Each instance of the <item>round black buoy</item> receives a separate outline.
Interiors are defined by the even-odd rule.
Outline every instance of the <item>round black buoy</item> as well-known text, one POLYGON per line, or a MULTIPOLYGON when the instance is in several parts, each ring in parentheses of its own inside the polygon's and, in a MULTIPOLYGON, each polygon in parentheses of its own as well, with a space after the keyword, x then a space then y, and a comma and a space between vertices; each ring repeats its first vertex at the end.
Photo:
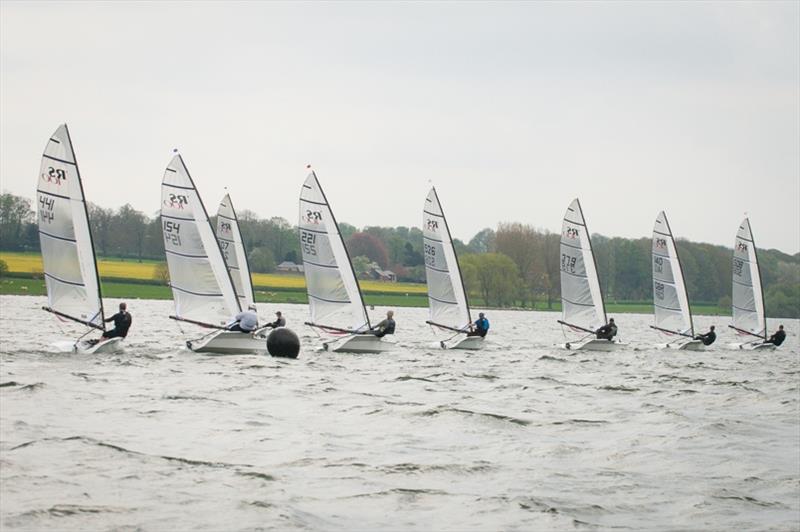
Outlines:
POLYGON ((268 336, 267 341, 267 349, 271 356, 276 357, 297 358, 300 348, 300 342, 298 336, 290 329, 283 327, 279 327, 272 330, 268 336))

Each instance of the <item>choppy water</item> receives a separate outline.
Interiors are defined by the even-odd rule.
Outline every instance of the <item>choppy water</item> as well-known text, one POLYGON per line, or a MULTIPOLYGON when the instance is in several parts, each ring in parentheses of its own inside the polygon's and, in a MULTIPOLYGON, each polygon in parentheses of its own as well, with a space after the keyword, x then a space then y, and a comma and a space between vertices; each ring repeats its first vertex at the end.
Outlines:
MULTIPOLYGON (((304 342, 298 361, 252 356, 205 357, 184 350, 182 332, 168 319, 171 302, 130 301, 135 323, 123 355, 92 356, 57 353, 48 344, 74 336, 76 329, 39 311, 43 298, 3 296, 0 300, 0 527, 4 530, 242 530, 263 529, 354 530, 547 530, 595 528, 648 529, 797 529, 800 525, 800 322, 784 321, 791 336, 781 351, 757 354, 723 349, 733 338, 724 331, 715 349, 702 353, 628 349, 613 353, 570 353, 551 346, 564 340, 554 314, 491 310, 491 342, 483 352, 442 351, 434 347, 435 335, 424 325, 425 309, 397 309, 399 347, 389 355, 349 355, 315 352, 315 335, 298 324, 306 317, 306 306, 259 305, 263 316, 281 308, 304 342)), ((621 337, 649 344, 664 341, 648 330, 650 316, 619 315, 621 337)), ((698 317, 699 327, 728 320, 698 317)))

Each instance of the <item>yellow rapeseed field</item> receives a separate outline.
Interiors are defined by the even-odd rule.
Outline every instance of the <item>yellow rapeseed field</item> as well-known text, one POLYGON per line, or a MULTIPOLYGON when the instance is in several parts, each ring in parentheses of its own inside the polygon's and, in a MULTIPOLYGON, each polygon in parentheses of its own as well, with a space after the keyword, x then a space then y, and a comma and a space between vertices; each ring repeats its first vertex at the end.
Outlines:
MULTIPOLYGON (((131 260, 127 261, 111 259, 99 259, 97 264, 101 278, 108 278, 150 280, 154 279, 155 272, 158 265, 162 263, 148 261, 140 263, 131 260)), ((305 276, 293 274, 269 274, 255 273, 251 275, 255 287, 305 290, 305 276)), ((10 272, 35 273, 41 273, 43 268, 40 255, 29 253, 0 252, 0 259, 6 262, 10 272)), ((360 284, 364 292, 384 292, 400 294, 426 294, 426 288, 424 284, 409 283, 392 283, 367 280, 361 280, 360 284)))

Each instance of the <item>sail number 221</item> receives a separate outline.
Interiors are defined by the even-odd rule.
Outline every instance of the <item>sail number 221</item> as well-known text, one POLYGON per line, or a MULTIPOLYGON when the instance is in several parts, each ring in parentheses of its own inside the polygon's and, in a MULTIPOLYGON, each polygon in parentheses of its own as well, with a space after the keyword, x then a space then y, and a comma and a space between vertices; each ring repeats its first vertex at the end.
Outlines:
POLYGON ((316 244, 316 234, 311 232, 301 231, 301 244, 303 253, 308 255, 315 256, 317 255, 316 244))

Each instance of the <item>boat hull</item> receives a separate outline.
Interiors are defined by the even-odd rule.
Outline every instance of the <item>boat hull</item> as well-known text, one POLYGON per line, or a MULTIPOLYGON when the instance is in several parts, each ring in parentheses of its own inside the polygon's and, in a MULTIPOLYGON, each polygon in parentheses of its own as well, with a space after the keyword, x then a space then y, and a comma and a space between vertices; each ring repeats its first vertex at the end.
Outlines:
POLYGON ((254 334, 235 331, 229 331, 221 330, 203 339, 187 341, 186 345, 191 350, 198 353, 221 354, 225 355, 246 354, 261 354, 267 352, 266 340, 266 336, 259 332, 254 334))
POLYGON ((563 345, 564 349, 578 351, 576 350, 593 351, 613 351, 617 349, 621 346, 620 342, 604 339, 591 338, 580 342, 569 342, 563 345))
POLYGON ((699 340, 689 340, 684 342, 671 342, 666 344, 666 348, 671 349, 690 351, 704 351, 706 346, 699 340))
POLYGON ((121 344, 123 339, 122 337, 114 337, 96 343, 92 343, 88 341, 81 341, 75 344, 74 349, 77 353, 88 354, 97 354, 114 353, 122 351, 123 349, 121 344))
POLYGON ((768 351, 772 351, 776 349, 776 345, 769 343, 737 343, 733 344, 729 344, 729 347, 733 349, 747 350, 768 351))
POLYGON ((335 352, 348 353, 379 353, 387 351, 394 347, 394 343, 386 340, 385 337, 379 338, 371 334, 358 334, 323 343, 323 349, 335 352))
POLYGON ((483 348, 485 340, 483 337, 477 336, 464 336, 451 341, 444 341, 440 342, 441 347, 445 349, 479 350, 483 348))

